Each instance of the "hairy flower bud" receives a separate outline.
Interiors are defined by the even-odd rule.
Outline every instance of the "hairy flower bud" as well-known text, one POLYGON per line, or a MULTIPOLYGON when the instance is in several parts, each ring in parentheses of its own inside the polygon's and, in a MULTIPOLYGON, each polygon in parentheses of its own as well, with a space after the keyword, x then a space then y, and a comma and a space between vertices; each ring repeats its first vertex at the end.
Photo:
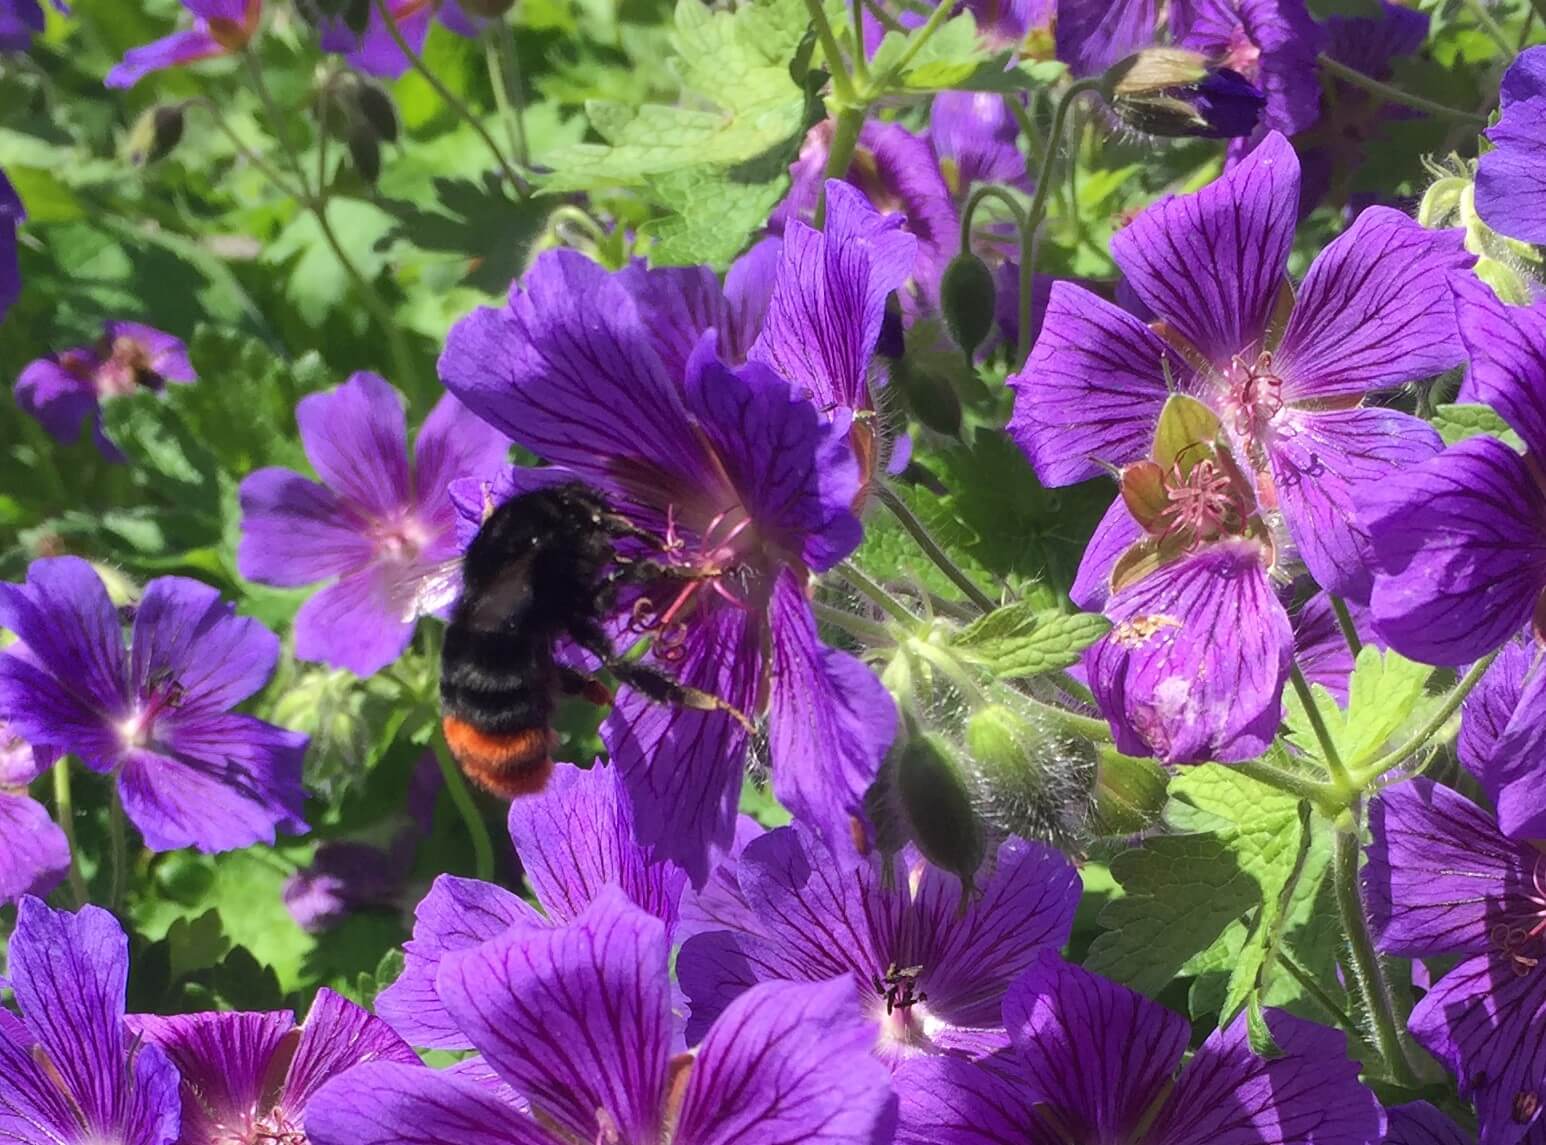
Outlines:
POLYGON ((1011 834, 1047 841, 1065 850, 1079 850, 1086 835, 1085 822, 1093 775, 1093 748, 1009 704, 1001 703, 980 706, 967 720, 965 741, 969 756, 977 808, 994 828, 1011 834))
POLYGON ((1113 65, 1102 77, 1102 89, 1114 114, 1124 124, 1143 134, 1166 137, 1225 138, 1248 135, 1255 129, 1266 106, 1266 96, 1248 80, 1233 69, 1211 66, 1201 54, 1178 48, 1148 48, 1113 65))
POLYGON ((986 856, 986 840, 960 763, 948 742, 934 733, 917 733, 901 749, 897 758, 896 792, 914 842, 929 862, 960 877, 964 896, 972 892, 974 876, 986 856))
POLYGON ((966 354, 971 355, 990 332, 994 324, 996 290, 992 272, 980 257, 969 251, 963 251, 950 262, 941 280, 941 303, 946 322, 953 338, 966 354))
POLYGON ((131 129, 125 145, 125 153, 130 162, 139 166, 166 158, 179 144, 184 134, 185 120, 184 104, 178 103, 153 107, 142 114, 131 129))

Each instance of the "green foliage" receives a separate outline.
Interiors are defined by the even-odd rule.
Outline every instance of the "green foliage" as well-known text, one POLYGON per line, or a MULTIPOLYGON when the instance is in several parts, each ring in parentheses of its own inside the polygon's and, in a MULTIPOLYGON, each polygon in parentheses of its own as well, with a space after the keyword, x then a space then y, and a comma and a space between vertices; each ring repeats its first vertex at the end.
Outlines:
POLYGON ((1078 662, 1083 652, 1109 630, 1111 624, 1102 615, 1089 613, 1065 614, 1038 608, 1035 602, 1022 602, 997 609, 973 622, 953 638, 952 645, 965 659, 986 669, 1001 679, 1021 679, 1066 669, 1078 662))
MULTIPOLYGON (((1345 711, 1320 685, 1311 685, 1316 705, 1343 765, 1354 770, 1371 761, 1397 732, 1420 715, 1427 702, 1426 685, 1434 670, 1429 666, 1409 661, 1394 652, 1384 652, 1367 645, 1359 654, 1349 686, 1349 702, 1345 711)), ((1285 694, 1285 711, 1289 740, 1308 757, 1323 762, 1320 745, 1297 694, 1285 694)))
POLYGON ((1430 422, 1448 446, 1475 436, 1488 435, 1498 438, 1522 453, 1524 449, 1522 441, 1497 412, 1485 405, 1456 403, 1438 405, 1430 422))

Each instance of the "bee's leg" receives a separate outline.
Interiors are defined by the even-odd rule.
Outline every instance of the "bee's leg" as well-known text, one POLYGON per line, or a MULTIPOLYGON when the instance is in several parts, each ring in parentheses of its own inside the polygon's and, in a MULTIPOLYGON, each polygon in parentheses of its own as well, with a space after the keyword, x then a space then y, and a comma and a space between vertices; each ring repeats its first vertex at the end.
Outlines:
POLYGON ((604 707, 612 704, 614 699, 612 692, 606 685, 596 678, 576 669, 561 665, 557 669, 558 684, 560 691, 567 695, 578 696, 595 705, 604 707))
POLYGON ((653 701, 694 710, 724 712, 739 722, 748 733, 756 733, 755 724, 749 716, 723 699, 701 690, 683 685, 653 667, 633 661, 613 660, 607 663, 607 668, 621 682, 638 691, 653 701))

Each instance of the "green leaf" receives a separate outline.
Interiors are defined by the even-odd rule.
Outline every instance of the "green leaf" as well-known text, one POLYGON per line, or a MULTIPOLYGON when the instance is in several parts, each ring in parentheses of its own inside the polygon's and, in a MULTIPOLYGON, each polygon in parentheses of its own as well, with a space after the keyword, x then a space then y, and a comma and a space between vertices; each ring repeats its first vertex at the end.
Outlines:
MULTIPOLYGON (((923 93, 958 88, 966 84, 994 58, 977 32, 975 20, 970 12, 962 12, 939 26, 903 69, 887 78, 887 74, 897 67, 910 45, 921 33, 921 28, 911 32, 893 31, 886 34, 870 62, 872 74, 886 79, 886 87, 890 92, 923 93)), ((999 53, 998 62, 1000 72, 1008 53, 999 53)))
POLYGON ((1086 966, 1151 995, 1160 992, 1193 956, 1207 949, 1246 913, 1278 901, 1290 881, 1303 841, 1298 801, 1221 765, 1208 764, 1188 770, 1171 780, 1166 819, 1175 833, 1158 837, 1117 856, 1110 869, 1126 893, 1103 909, 1099 922, 1106 930, 1093 942, 1086 966))
POLYGON ((999 608, 973 622, 954 639, 953 646, 967 659, 1006 679, 1025 678, 1065 669, 1077 663, 1083 652, 1109 630, 1110 622, 1097 613, 1064 613, 1038 608, 1034 602, 1023 602, 999 608))
POLYGON ((212 908, 195 918, 179 918, 169 928, 165 939, 169 948, 171 980, 175 983, 191 974, 217 965, 231 949, 231 942, 225 935, 218 910, 212 908))
MULTIPOLYGON (((1372 760, 1382 747, 1427 704, 1426 685, 1434 668, 1410 661, 1393 652, 1384 652, 1366 645, 1358 656, 1349 685, 1349 703, 1345 712, 1324 687, 1315 684, 1310 688, 1317 708, 1344 765, 1353 770, 1372 760)), ((1285 713, 1289 739, 1312 759, 1321 760, 1321 747, 1298 695, 1290 690, 1285 696, 1285 713)))
POLYGON ((666 218, 649 221, 640 231, 653 239, 648 255, 652 265, 684 266, 706 264, 723 270, 746 247, 755 231, 759 231, 788 188, 788 175, 782 170, 763 181, 737 181, 734 172, 701 165, 646 179, 647 194, 670 213, 666 218))
POLYGON ((1448 446, 1475 436, 1488 435, 1498 438, 1519 452, 1524 452, 1523 442, 1498 413, 1488 406, 1477 404, 1455 403, 1438 405, 1430 422, 1448 446))

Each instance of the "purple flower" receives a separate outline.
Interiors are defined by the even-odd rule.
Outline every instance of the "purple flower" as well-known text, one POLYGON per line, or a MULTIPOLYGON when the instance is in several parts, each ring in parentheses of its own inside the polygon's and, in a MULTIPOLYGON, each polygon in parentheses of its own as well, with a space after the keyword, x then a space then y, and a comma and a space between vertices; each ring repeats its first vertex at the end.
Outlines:
MULTIPOLYGON (((1324 686, 1341 705, 1346 706, 1350 679, 1354 668, 1354 656, 1332 608, 1330 594, 1322 592, 1307 600, 1293 616, 1294 659, 1309 683, 1324 686)), ((1386 645, 1375 628, 1367 608, 1355 602, 1344 602, 1362 644, 1384 650, 1386 645)))
POLYGON ((1050 36, 1056 13, 1057 0, 964 0, 963 7, 973 14, 979 35, 991 49, 1021 51, 1030 36, 1050 36))
POLYGON ((457 589, 445 566, 457 554, 455 509, 446 491, 452 479, 491 476, 505 463, 508 441, 448 395, 442 398, 423 424, 410 457, 402 398, 378 375, 358 372, 337 389, 304 397, 295 410, 302 443, 320 483, 283 468, 262 468, 241 483, 242 532, 236 563, 243 577, 265 584, 294 587, 325 580, 333 582, 303 604, 295 619, 296 655, 369 676, 397 659, 410 642, 417 620, 450 604, 457 589))
POLYGON ((1463 665, 1493 650, 1537 619, 1546 587, 1546 485, 1537 468, 1546 453, 1546 304, 1530 308, 1505 308, 1482 282, 1465 275, 1453 284, 1461 340, 1471 359, 1460 400, 1491 404, 1524 441, 1529 453, 1523 457, 1494 437, 1480 436, 1461 441, 1430 461, 1363 491, 1361 520, 1370 533, 1376 576, 1371 604, 1380 631, 1398 653, 1430 664, 1463 665))
POLYGON ((211 853, 274 840, 276 829, 303 832, 301 770, 307 737, 228 710, 261 688, 272 672, 279 641, 256 621, 238 617, 213 588, 178 576, 151 580, 134 612, 127 649, 120 617, 95 570, 79 557, 34 560, 25 584, 0 584, 0 625, 18 635, 26 650, 0 657, 0 714, 14 733, 37 747, 76 754, 90 770, 115 775, 125 810, 153 851, 192 846, 211 853))
POLYGON ((1474 1145, 1474 1139, 1462 1130, 1449 1118, 1427 1102, 1419 1101, 1387 1109, 1387 1129, 1382 1145, 1474 1145))
POLYGON ((1522 840, 1546 838, 1546 793, 1540 781, 1540 761, 1546 745, 1546 678, 1541 649, 1533 634, 1526 632, 1509 641, 1473 691, 1465 698, 1457 752, 1462 763, 1476 776, 1496 811, 1500 829, 1508 837, 1522 840))
POLYGON ((1002 1014, 1014 1048, 989 1064, 948 1057, 915 1058, 895 1077, 902 1108, 898 1145, 1065 1145, 1069 1142, 1143 1141, 1147 1145, 1366 1145, 1379 1139, 1385 1119, 1373 1095, 1358 1082, 1358 1065, 1347 1060, 1345 1035, 1277 1011, 1266 1011, 1266 1024, 1284 1055, 1267 1061, 1250 1052, 1243 1013, 1225 1029, 1215 1030, 1176 1075, 1190 1037, 1190 1023, 1164 1007, 1047 952, 1010 988, 1002 1014))
POLYGON ((130 88, 149 73, 206 59, 234 54, 243 50, 256 32, 261 18, 263 0, 182 0, 183 4, 195 17, 192 27, 128 51, 122 61, 108 73, 104 83, 111 88, 130 88))
POLYGON ((447 955, 435 982, 444 1006, 489 1067, 529 1108, 529 1112, 486 1085, 456 1075, 403 1065, 367 1064, 324 1086, 310 1104, 306 1126, 312 1145, 418 1145, 450 1141, 463 1145, 571 1145, 575 1142, 672 1142, 676 1145, 768 1145, 797 1141, 807 1145, 870 1145, 884 1136, 893 1103, 884 1067, 869 1055, 875 1028, 858 1013, 851 981, 842 978, 818 985, 771 983, 755 987, 728 1009, 691 1057, 674 1054, 665 924, 632 906, 617 888, 609 888, 576 920, 562 928, 518 926, 475 948, 447 955))
MULTIPOLYGON (((331 21, 323 26, 321 44, 324 51, 345 54, 351 64, 374 76, 396 78, 407 70, 409 63, 378 8, 371 3, 368 23, 363 33, 355 33, 340 18, 331 21)), ((473 37, 479 33, 481 23, 469 16, 456 0, 390 0, 389 8, 399 33, 416 53, 423 53, 432 20, 437 19, 447 28, 459 35, 473 37)))
POLYGON ((0 719, 0 903, 13 903, 26 894, 45 895, 63 880, 69 869, 71 858, 67 838, 42 805, 28 795, 28 786, 52 765, 52 752, 36 750, 12 734, 6 723, 0 719))
POLYGON ((98 450, 110 460, 124 461, 123 453, 105 435, 101 414, 101 403, 144 390, 159 392, 169 383, 189 384, 197 380, 184 343, 176 337, 140 323, 125 321, 108 321, 98 342, 34 360, 24 368, 14 387, 15 399, 22 410, 37 419, 47 432, 61 443, 72 444, 79 439, 83 424, 89 420, 98 450))
MULTIPOLYGON (((45 14, 39 0, 0 0, 0 51, 26 52, 30 47, 34 36, 41 33, 45 26, 45 14)), ((51 0, 55 9, 61 13, 68 13, 68 9, 63 0, 51 0)), ((0 314, 5 307, 0 303, 0 314)))
MULTIPOLYGON (((1260 123, 1264 129, 1293 134, 1310 127, 1321 113, 1317 56, 1324 38, 1301 0, 1179 0, 1171 5, 1171 36, 1177 45, 1202 53, 1215 68, 1229 69, 1259 90, 1266 100, 1260 123)), ((1229 132, 1233 135, 1250 134, 1248 130, 1229 132)))
POLYGON ((1546 966, 1546 859, 1534 846, 1505 839, 1489 816, 1454 791, 1421 778, 1390 787, 1370 806, 1372 840, 1363 874, 1364 895, 1377 945, 1386 954, 1410 958, 1459 957, 1458 963, 1420 999, 1407 1022, 1414 1038, 1457 1076, 1462 1096, 1476 1103, 1483 1145, 1515 1145, 1537 1121, 1546 1092, 1546 966))
POLYGON ((181 1075, 181 1142, 191 1145, 224 1145, 228 1142, 279 1145, 305 1142, 304 1121, 309 1103, 323 1084, 353 1067, 373 1061, 418 1067, 420 1058, 383 1022, 328 988, 319 990, 304 1024, 297 1026, 292 1012, 211 1012, 173 1016, 133 1015, 127 1020, 135 1033, 164 1052, 181 1075))
POLYGON ((882 1027, 877 1053, 894 1067, 919 1054, 948 1053, 980 1057, 1007 1046, 1000 1014, 1005 989, 1046 948, 1059 949, 1067 942, 1079 896, 1080 881, 1067 859, 1049 847, 1019 839, 1005 841, 980 881, 980 891, 963 913, 961 880, 916 858, 896 877, 888 861, 874 855, 855 871, 845 871, 818 837, 798 826, 773 830, 748 844, 728 872, 745 906, 744 929, 698 932, 683 945, 677 963, 678 978, 691 1007, 686 1038, 693 1044, 740 995, 757 983, 777 980, 815 982, 851 973, 862 1010, 882 1027))
POLYGON ((1154 41, 1159 16, 1160 0, 1058 0, 1056 16, 1056 56, 1068 65, 1073 74, 1081 76, 1099 73, 1154 41))
POLYGON ((1539 45, 1522 52, 1506 72, 1500 90, 1502 117, 1484 133, 1493 146, 1479 159, 1475 187, 1476 208, 1483 221, 1503 235, 1530 243, 1546 243, 1546 126, 1546 45, 1539 45))
POLYGON ((1150 326, 1072 284, 1055 284, 1040 337, 1023 372, 1009 380, 1017 396, 1009 430, 1049 487, 1070 484, 1146 455, 1161 407, 1172 391, 1193 395, 1217 412, 1235 456, 1248 465, 1262 510, 1279 513, 1307 568, 1323 588, 1357 600, 1367 599, 1366 534, 1353 518, 1353 494, 1437 453, 1440 439, 1420 418, 1363 403, 1364 396, 1437 374, 1462 360, 1446 280, 1469 263, 1458 232, 1429 232, 1395 211, 1372 207, 1316 258, 1286 315, 1285 271, 1295 223, 1299 168, 1293 149, 1275 132, 1233 169, 1196 194, 1167 198, 1152 206, 1112 240, 1112 254, 1143 303, 1158 317, 1150 326))
POLYGON ((133 1038, 124 1020, 129 944, 113 915, 89 904, 75 914, 51 910, 39 898, 23 897, 9 946, 9 977, 23 1020, 19 1021, 0 1008, 0 1140, 68 1145, 111 1142, 115 1145, 171 1145, 179 1139, 178 1073, 161 1049, 133 1038))
POLYGON ((376 998, 377 1012, 415 1045, 446 1049, 468 1049, 471 1045, 435 993, 437 976, 445 956, 494 938, 516 925, 559 925, 577 919, 607 886, 616 886, 637 906, 663 921, 668 939, 674 931, 687 876, 678 866, 658 859, 637 841, 632 810, 616 769, 597 765, 588 770, 569 767, 557 769, 544 792, 513 801, 509 815, 510 834, 543 914, 538 912, 518 896, 493 884, 442 875, 417 908, 412 940, 405 945, 405 971, 376 998))
MULTIPOLYGON (((650 657, 684 684, 768 717, 774 789, 781 802, 836 841, 851 837, 851 822, 895 732, 894 709, 886 691, 860 660, 821 645, 807 594, 812 574, 828 570, 856 547, 863 531, 851 508, 860 490, 860 470, 848 443, 846 418, 831 421, 796 389, 810 380, 782 377, 758 360, 732 370, 715 357, 717 331, 729 304, 707 271, 626 271, 613 275, 570 251, 541 256, 505 308, 479 310, 454 326, 439 366, 445 383, 468 407, 534 453, 604 491, 616 509, 662 542, 657 559, 676 565, 678 574, 644 587, 625 612, 635 630, 654 634, 650 657)), ((641 840, 701 880, 708 874, 708 849, 730 842, 748 736, 725 714, 657 705, 625 690, 603 731, 610 753, 631 793, 641 840)), ((827 299, 829 330, 864 326, 869 288, 857 275, 827 299)), ((852 359, 836 352, 821 365, 830 379, 849 378, 852 359)))

